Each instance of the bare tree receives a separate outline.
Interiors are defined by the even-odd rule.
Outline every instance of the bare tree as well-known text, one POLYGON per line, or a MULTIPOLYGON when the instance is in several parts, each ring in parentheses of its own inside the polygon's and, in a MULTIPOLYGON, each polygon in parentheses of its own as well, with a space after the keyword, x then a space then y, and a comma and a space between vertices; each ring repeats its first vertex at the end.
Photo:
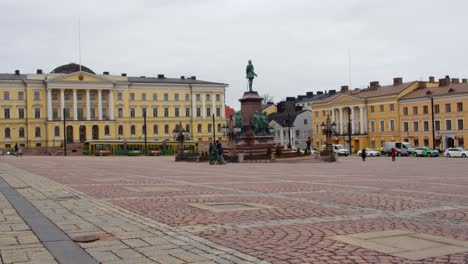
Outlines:
POLYGON ((269 102, 273 102, 274 98, 273 96, 267 93, 266 93, 262 95, 263 101, 262 99, 262 104, 265 105, 269 102))

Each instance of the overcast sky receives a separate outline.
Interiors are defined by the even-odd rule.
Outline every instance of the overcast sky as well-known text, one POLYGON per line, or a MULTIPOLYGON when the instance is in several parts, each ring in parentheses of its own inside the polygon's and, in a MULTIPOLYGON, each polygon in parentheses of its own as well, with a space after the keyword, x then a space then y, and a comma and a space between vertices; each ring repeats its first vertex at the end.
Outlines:
POLYGON ((66 0, 14 1, 1 0, 0 5, 0 73, 11 72, 18 68, 23 73, 34 73, 39 67, 48 73, 58 66, 71 62, 78 62, 78 17, 81 21, 82 63, 98 73, 109 71, 113 74, 127 73, 133 76, 154 76, 160 73, 173 77, 196 75, 198 79, 227 83, 226 103, 239 109, 238 99, 246 89, 245 69, 248 59, 252 59, 258 77, 254 82, 254 90, 272 95, 276 101, 310 91, 330 90, 349 83, 349 50, 351 55, 351 87, 366 87, 370 81, 380 81, 381 85, 391 83, 393 77, 403 77, 404 81, 426 79, 431 75, 440 78, 446 76, 468 78, 467 39, 467 22, 468 2, 464 0, 320 0, 158 0, 108 1, 92 0, 70 1, 66 0))

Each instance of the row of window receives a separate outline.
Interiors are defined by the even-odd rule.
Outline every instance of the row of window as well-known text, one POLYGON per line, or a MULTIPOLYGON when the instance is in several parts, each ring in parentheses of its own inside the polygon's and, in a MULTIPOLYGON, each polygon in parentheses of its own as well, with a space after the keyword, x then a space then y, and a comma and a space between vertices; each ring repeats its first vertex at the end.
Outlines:
MULTIPOLYGON (((420 130, 419 123, 420 125, 419 121, 415 121, 414 123, 413 121, 413 132, 417 132, 422 131, 427 132, 430 130, 430 125, 429 121, 423 121, 423 125, 422 130, 420 130)), ((462 119, 457 119, 457 130, 464 130, 464 120, 462 119)), ((452 120, 445 120, 445 130, 449 131, 453 129, 452 126, 452 120)), ((384 120, 380 120, 379 122, 379 126, 380 132, 385 132, 386 130, 385 125, 385 121, 384 120)), ((395 129, 395 120, 390 120, 389 123, 389 131, 394 133, 395 129)), ((434 125, 435 131, 440 131, 441 129, 441 124, 440 120, 436 120, 435 122, 434 120, 434 125)), ((376 132, 375 120, 371 120, 370 123, 370 132, 376 132)), ((403 131, 405 132, 409 132, 409 122, 403 122, 403 131)))
MULTIPOLYGON (((448 113, 452 112, 452 106, 450 103, 446 103, 448 104, 445 104, 445 112, 448 113)), ((463 104, 464 103, 461 102, 457 103, 457 112, 463 112, 463 104)), ((413 106, 412 109, 413 115, 418 115, 419 113, 419 107, 415 106, 413 106)), ((440 106, 441 105, 437 104, 435 105, 434 106, 434 112, 435 114, 440 113, 440 106)), ((423 105, 423 114, 429 114, 429 106, 425 105, 424 107, 423 105)), ((409 110, 408 107, 403 107, 403 115, 407 115, 409 114, 409 110)))
MULTIPOLYGON (((4 130, 4 137, 7 139, 11 138, 11 129, 7 127, 4 130)), ((25 138, 25 132, 24 128, 20 127, 18 131, 18 138, 25 138)), ((54 126, 54 137, 60 137, 60 126, 54 126)), ((35 137, 37 138, 41 137, 41 128, 36 126, 35 131, 35 137)), ((153 135, 159 134, 159 127, 156 123, 153 127, 153 135)), ((130 128, 130 135, 136 135, 136 126, 132 125, 130 128)), ((167 123, 164 127, 164 134, 169 135, 171 132, 167 123)), ((107 124, 104 128, 104 135, 110 135, 110 128, 107 124)), ((124 129, 122 125, 119 125, 118 130, 118 135, 123 135, 124 129)), ((197 133, 200 134, 202 133, 202 125, 198 123, 197 128, 197 133)), ((212 124, 207 124, 207 132, 210 133, 212 132, 212 124)), ((217 132, 221 134, 221 124, 217 124, 217 132)), ((188 131, 190 131, 190 126, 188 123, 185 128, 188 131)), ((142 133, 144 135, 145 127, 143 124, 142 129, 142 133)), ((176 125, 174 129, 177 130, 179 129, 179 125, 176 125)))
MULTIPOLYGON (((84 108, 77 108, 77 120, 83 120, 84 116, 84 108)), ((4 119, 11 119, 11 112, 10 108, 4 108, 4 119)), ((18 119, 25 119, 25 113, 24 108, 18 108, 18 119)), ((37 107, 38 108, 34 108, 34 118, 41 118, 41 108, 37 107)), ((52 108, 52 119, 58 119, 59 115, 58 108, 52 108)), ((130 108, 130 117, 135 119, 136 115, 136 108, 130 108)), ((172 116, 177 117, 181 116, 180 109, 176 107, 172 116)), ((92 119, 96 117, 96 108, 90 108, 90 115, 92 119)), ((170 108, 164 108, 164 117, 170 117, 170 108)), ((191 114, 191 108, 185 108, 185 116, 190 118, 191 114)), ((159 116, 157 107, 152 109, 152 116, 157 117, 159 116)), ((123 118, 123 108, 118 108, 117 110, 119 118, 123 118)), ((70 119, 70 108, 65 108, 65 117, 70 119)), ((102 108, 102 114, 103 118, 107 118, 107 108, 102 108)), ((212 115, 211 108, 207 107, 206 110, 206 116, 209 117, 212 115)), ((202 117, 201 108, 197 108, 196 113, 197 117, 202 117)), ((214 114, 218 117, 221 116, 221 108, 216 108, 216 113, 214 114)), ((141 116, 143 117, 147 112, 147 108, 141 108, 141 116)))
MULTIPOLYGON (((3 100, 7 101, 11 100, 10 93, 9 91, 4 91, 3 96, 3 100)), ((64 94, 64 100, 70 100, 71 95, 71 91, 65 89, 64 94)), ((94 101, 96 98, 97 91, 90 91, 89 96, 90 94, 90 100, 94 101)), ((17 95, 17 100, 24 101, 24 92, 20 91, 17 95)), ((77 100, 83 100, 84 94, 82 91, 77 91, 77 100)), ((52 96, 52 100, 58 100, 58 93, 55 89, 51 94, 52 96)), ((40 100, 40 91, 34 91, 34 100, 40 100)), ((118 91, 117 96, 117 101, 123 101, 123 93, 118 91)), ((141 93, 140 96, 141 101, 147 101, 147 93, 141 93)), ((158 101, 158 93, 152 93, 152 101, 158 101)), ((107 93, 103 91, 101 93, 102 100, 107 100, 107 93)), ((169 101, 169 94, 164 92, 163 96, 164 101, 169 101)), ((136 101, 135 93, 130 93, 130 101, 136 101)), ((173 99, 175 101, 179 101, 179 94, 175 92, 173 99)), ((217 102, 221 101, 221 95, 216 93, 215 98, 217 102)), ((211 94, 205 94, 206 101, 211 101, 211 94)), ((190 101, 190 94, 186 93, 185 96, 185 101, 190 101)), ((196 94, 196 101, 201 101, 201 94, 196 94)))
MULTIPOLYGON (((170 115, 170 109, 166 107, 164 108, 163 109, 164 113, 163 114, 164 117, 168 117, 172 116, 177 117, 181 116, 180 110, 177 106, 174 109, 173 115, 170 115)), ((153 107, 152 110, 152 117, 158 117, 159 115, 159 108, 157 107, 153 107)), ((136 108, 130 108, 130 117, 133 118, 137 117, 136 114, 136 108)), ((185 108, 185 117, 190 117, 191 115, 191 108, 185 108)), ((119 118, 123 118, 123 108, 118 108, 117 110, 119 118)), ((210 117, 212 115, 211 108, 209 107, 207 108, 206 109, 206 117, 210 117)), ((199 108, 196 108, 196 114, 197 118, 202 116, 201 110, 203 109, 199 108)), ((147 115, 147 108, 141 108, 141 117, 147 115)), ((216 113, 214 114, 218 117, 221 116, 221 108, 216 108, 216 113)))
MULTIPOLYGON (((452 124, 452 120, 445 120, 445 129, 446 131, 450 131, 453 129, 452 124)), ((464 130, 464 120, 462 119, 457 119, 457 130, 464 130)), ((440 131, 441 129, 441 121, 439 120, 435 120, 434 123, 434 130, 436 131, 440 131)), ((428 130, 429 132, 429 121, 423 121, 423 131, 427 132, 428 130)), ((413 131, 418 133, 419 129, 419 122, 413 122, 413 131)), ((404 122, 403 124, 403 128, 404 132, 409 132, 409 122, 404 122)))
MULTIPOLYGON (((140 96, 140 100, 143 101, 147 101, 147 94, 145 93, 141 93, 140 96)), ((118 91, 117 96, 117 100, 122 102, 123 98, 123 93, 118 91)), ((180 100, 179 96, 180 97, 178 93, 174 93, 176 94, 173 94, 173 101, 178 101, 180 100)), ((154 101, 158 101, 158 94, 156 93, 152 93, 152 100, 154 101)), ((163 100, 165 101, 169 101, 169 93, 164 93, 163 96, 163 100)), ((136 99, 135 93, 130 93, 130 101, 135 101, 136 99)), ((221 102, 221 97, 220 93, 215 95, 215 100, 219 102, 220 100, 221 102)), ((205 97, 207 102, 211 101, 211 94, 206 94, 205 97)), ((185 101, 190 101, 190 94, 186 92, 185 97, 185 101)), ((196 94, 196 101, 201 101, 201 94, 196 94)))

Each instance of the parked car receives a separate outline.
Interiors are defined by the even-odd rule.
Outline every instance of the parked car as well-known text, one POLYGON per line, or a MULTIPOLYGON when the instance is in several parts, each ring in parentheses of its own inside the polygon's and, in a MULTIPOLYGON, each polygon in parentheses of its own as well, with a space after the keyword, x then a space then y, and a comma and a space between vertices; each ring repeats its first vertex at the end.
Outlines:
MULTIPOLYGON (((378 151, 374 150, 371 148, 365 148, 366 154, 366 156, 370 157, 379 156, 382 154, 378 151)), ((358 150, 360 151, 357 151, 357 155, 360 156, 361 156, 362 150, 358 150)))
POLYGON ((445 156, 448 157, 461 157, 465 158, 468 157, 468 150, 466 150, 462 148, 448 148, 445 152, 445 156))
POLYGON ((348 149, 344 148, 343 145, 339 144, 334 144, 333 147, 333 151, 339 156, 348 156, 350 154, 348 149))
POLYGON ((427 147, 416 147, 415 149, 414 147, 413 155, 416 156, 432 157, 436 157, 439 156, 439 152, 436 150, 431 149, 427 147))

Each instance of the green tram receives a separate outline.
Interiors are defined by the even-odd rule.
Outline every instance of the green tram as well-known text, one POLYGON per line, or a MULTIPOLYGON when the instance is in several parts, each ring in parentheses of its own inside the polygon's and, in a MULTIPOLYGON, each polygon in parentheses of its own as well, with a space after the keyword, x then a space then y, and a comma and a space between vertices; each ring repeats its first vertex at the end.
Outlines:
MULTIPOLYGON (((135 156, 144 155, 145 142, 141 140, 92 140, 84 142, 82 154, 87 155, 103 156, 112 155, 120 155, 135 156)), ((170 155, 177 154, 179 147, 179 141, 170 141, 166 140, 164 141, 147 141, 147 150, 149 156, 170 155)), ((197 151, 197 143, 193 141, 184 141, 184 153, 190 154, 197 151)))

